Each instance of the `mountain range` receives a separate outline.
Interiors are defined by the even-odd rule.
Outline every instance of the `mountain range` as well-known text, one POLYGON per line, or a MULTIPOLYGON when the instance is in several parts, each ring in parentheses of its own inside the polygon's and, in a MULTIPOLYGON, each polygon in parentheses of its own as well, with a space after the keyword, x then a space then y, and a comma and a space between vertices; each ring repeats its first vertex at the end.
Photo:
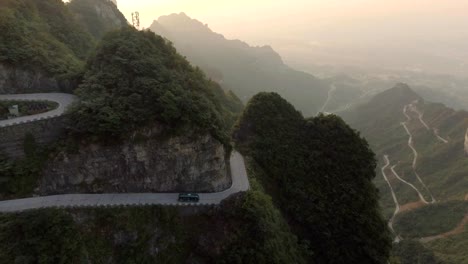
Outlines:
POLYGON ((153 22, 149 29, 173 42, 180 53, 187 57, 189 61, 203 69, 209 77, 218 82, 226 89, 231 90, 235 93, 245 102, 258 92, 267 91, 277 92, 293 104, 307 116, 314 115, 320 110, 330 88, 328 84, 312 75, 301 71, 295 70, 285 64, 279 54, 274 51, 271 46, 253 47, 239 40, 228 40, 223 35, 213 32, 208 26, 197 20, 191 18, 184 13, 180 13, 161 17, 153 22))
POLYGON ((369 142, 376 155, 378 162, 375 183, 381 194, 381 203, 397 242, 407 240, 424 242, 424 247, 436 252, 447 263, 466 263, 466 255, 456 250, 452 256, 447 255, 447 249, 461 247, 468 242, 468 233, 462 228, 468 216, 468 158, 466 154, 466 136, 468 125, 468 112, 453 110, 440 103, 427 102, 407 85, 399 84, 393 88, 377 94, 368 101, 357 105, 339 113, 341 117, 360 132, 369 142))
POLYGON ((397 264, 416 263, 467 263, 468 232, 463 229, 467 222, 468 112, 454 110, 440 103, 430 102, 420 90, 401 83, 390 89, 387 82, 361 80, 344 75, 321 79, 288 66, 271 46, 253 47, 239 40, 229 40, 184 13, 162 16, 149 27, 163 38, 147 30, 140 31, 130 27, 116 6, 107 0, 73 0, 68 4, 55 0, 0 0, 0 93, 66 92, 75 94, 82 101, 54 122, 33 120, 29 123, 0 129, 23 155, 15 159, 0 152, 0 198, 6 199, 63 193, 221 191, 230 183, 228 156, 234 147, 245 155, 252 190, 237 193, 214 208, 154 207, 59 209, 0 215, 0 261, 33 263, 43 259, 45 263, 74 263, 86 260, 109 263, 181 263, 302 263, 387 263, 397 264), (39 138, 52 130, 57 130, 45 147, 39 138), (36 124, 41 128, 33 134, 23 126, 36 124), (392 254, 390 235, 394 242, 392 254))

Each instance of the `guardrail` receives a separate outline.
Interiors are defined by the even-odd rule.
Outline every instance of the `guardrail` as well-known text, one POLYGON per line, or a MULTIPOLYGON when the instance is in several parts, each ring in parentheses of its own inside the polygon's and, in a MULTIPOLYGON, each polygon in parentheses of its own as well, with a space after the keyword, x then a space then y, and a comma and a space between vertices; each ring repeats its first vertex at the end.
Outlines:
POLYGON ((42 94, 20 94, 4 95, 0 95, 0 101, 19 101, 23 102, 30 101, 50 101, 58 103, 58 107, 54 109, 47 112, 34 115, 18 117, 16 118, 4 120, 0 120, 0 128, 12 126, 49 119, 56 118, 64 114, 67 108, 74 102, 79 99, 75 96, 70 94, 56 93, 44 93, 42 94))
POLYGON ((154 205, 173 206, 210 206, 218 204, 223 200, 232 195, 239 192, 247 191, 250 187, 243 157, 239 153, 234 151, 231 156, 230 161, 232 184, 230 188, 224 191, 215 193, 199 193, 200 200, 196 203, 184 202, 178 202, 178 197, 179 193, 123 193, 101 194, 68 194, 36 197, 12 200, 0 201, 0 212, 18 212, 37 209, 50 208, 66 208, 107 207, 130 206, 150 206, 154 205))

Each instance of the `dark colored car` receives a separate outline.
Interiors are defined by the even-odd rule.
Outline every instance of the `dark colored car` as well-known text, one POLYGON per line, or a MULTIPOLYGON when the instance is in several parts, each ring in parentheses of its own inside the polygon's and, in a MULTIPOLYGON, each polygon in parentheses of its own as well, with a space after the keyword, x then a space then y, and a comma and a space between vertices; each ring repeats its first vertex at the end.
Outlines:
POLYGON ((199 202, 200 199, 198 194, 194 193, 180 193, 179 196, 178 201, 181 202, 199 202))

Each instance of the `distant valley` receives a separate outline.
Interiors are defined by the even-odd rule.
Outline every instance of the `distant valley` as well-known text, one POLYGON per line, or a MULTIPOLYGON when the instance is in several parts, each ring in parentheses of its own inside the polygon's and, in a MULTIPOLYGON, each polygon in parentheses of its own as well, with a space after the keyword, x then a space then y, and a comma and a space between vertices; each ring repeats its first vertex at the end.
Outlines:
POLYGON ((223 35, 214 32, 201 22, 189 17, 184 13, 179 13, 161 17, 153 22, 149 29, 173 42, 175 46, 189 61, 203 69, 209 77, 218 82, 227 90, 231 90, 245 102, 258 92, 267 91, 277 92, 292 103, 307 116, 315 115, 321 108, 323 103, 326 99, 329 88, 327 83, 307 73, 292 69, 283 62, 279 54, 274 51, 270 46, 252 47, 244 42, 237 40, 226 40, 223 35))
MULTIPOLYGON (((378 163, 375 182, 381 193, 381 202, 396 242, 414 239, 418 239, 436 252, 451 239, 459 239, 452 246, 456 247, 468 242, 467 232, 462 229, 468 215, 468 158, 465 145, 468 125, 468 111, 456 111, 438 103, 427 102, 407 85, 399 84, 393 88, 376 95, 367 102, 359 104, 339 113, 351 126, 359 130, 368 141, 375 152, 378 163)), ((464 258, 463 254, 449 258, 441 253, 442 259, 454 261, 448 263, 465 263, 457 261, 464 258)))
POLYGON ((102 0, 0 0, 0 120, 0 150, 0 249, 0 263, 289 263, 468 264, 468 120, 468 81, 451 77, 402 72, 327 71, 319 67, 288 65, 271 46, 254 47, 240 40, 229 40, 203 23, 182 13, 159 17, 146 31, 130 26, 114 1, 102 0), (39 103, 42 111, 33 112, 39 103))

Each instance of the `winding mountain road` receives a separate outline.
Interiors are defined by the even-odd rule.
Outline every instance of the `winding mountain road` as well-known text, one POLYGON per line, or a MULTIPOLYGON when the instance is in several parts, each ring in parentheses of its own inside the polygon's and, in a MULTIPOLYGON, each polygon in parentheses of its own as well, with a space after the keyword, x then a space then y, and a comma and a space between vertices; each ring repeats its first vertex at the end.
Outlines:
POLYGON ((0 94, 0 101, 52 101, 58 103, 58 107, 56 109, 43 113, 34 115, 24 116, 16 118, 4 120, 0 120, 0 128, 14 125, 24 123, 47 119, 59 116, 64 114, 67 109, 70 105, 79 99, 75 96, 70 94, 58 93, 38 93, 36 94, 7 94, 9 95, 0 94))
POLYGON ((428 187, 426 185, 421 178, 417 172, 416 167, 417 167, 418 153, 414 146, 413 137, 406 123, 411 121, 411 118, 406 112, 409 106, 408 105, 404 107, 403 112, 406 117, 407 117, 407 121, 401 123, 409 137, 408 141, 408 145, 412 151, 413 153, 413 157, 412 168, 415 175, 418 180, 431 197, 432 200, 431 203, 435 203, 436 201, 428 187))
POLYGON ((400 177, 398 173, 395 171, 395 167, 398 165, 395 165, 391 167, 392 174, 393 173, 396 177, 397 179, 406 184, 416 191, 421 201, 426 204, 430 204, 429 203, 424 197, 421 193, 414 185, 400 177))
POLYGON ((386 163, 381 169, 382 174, 390 189, 394 203, 395 203, 395 210, 392 216, 388 222, 388 226, 392 232, 395 236, 394 241, 394 243, 398 243, 402 240, 401 236, 396 233, 393 227, 393 224, 397 214, 398 214, 400 210, 400 206, 395 193, 391 184, 385 172, 385 171, 388 167, 390 165, 390 161, 388 155, 385 155, 384 158, 386 162, 386 163))
POLYGON ((319 112, 324 112, 329 102, 330 101, 333 94, 336 90, 338 88, 333 84, 330 85, 330 90, 328 92, 327 98, 324 104, 319 112))
POLYGON ((441 137, 439 133, 439 129, 435 128, 433 128, 434 135, 436 136, 438 140, 446 144, 450 143, 449 142, 449 141, 441 137))
MULTIPOLYGON (((232 184, 230 188, 224 191, 216 193, 199 193, 200 201, 197 203, 179 203, 178 200, 179 193, 123 193, 101 194, 67 194, 0 201, 0 212, 17 212, 34 209, 57 207, 89 207, 112 206, 131 206, 154 205, 207 205, 218 204, 231 195, 240 192, 249 190, 250 187, 243 157, 240 153, 233 151, 230 160, 230 164, 232 184)), ((0 121, 0 128, 13 125, 56 117, 64 114, 68 107, 78 99, 75 95, 59 93, 45 93, 43 94, 26 94, 0 95, 0 101, 6 101, 10 100, 19 101, 41 101, 45 100, 59 103, 58 108, 44 113, 0 121)))
POLYGON ((197 203, 182 203, 178 202, 178 197, 179 193, 123 193, 101 194, 70 194, 47 196, 12 200, 0 201, 0 212, 19 212, 33 209, 50 208, 98 207, 127 206, 162 205, 213 205, 218 204, 231 195, 240 192, 247 191, 250 187, 243 157, 240 153, 234 151, 230 158, 230 164, 232 180, 232 186, 228 189, 224 191, 216 193, 199 193, 200 201, 197 203))
POLYGON ((414 101, 413 103, 409 105, 409 109, 413 112, 415 112, 418 116, 418 118, 421 123, 427 130, 431 130, 429 126, 427 124, 423 119, 423 112, 422 114, 414 104, 414 101))
POLYGON ((435 128, 433 128, 431 129, 429 125, 423 120, 423 113, 421 113, 415 104, 415 102, 414 102, 410 104, 406 106, 405 106, 404 110, 403 110, 406 117, 407 117, 407 121, 408 123, 411 119, 407 113, 406 112, 408 109, 413 112, 416 113, 420 122, 428 131, 432 130, 432 131, 438 140, 446 144, 450 142, 449 141, 441 137, 439 133, 439 129, 435 128))

